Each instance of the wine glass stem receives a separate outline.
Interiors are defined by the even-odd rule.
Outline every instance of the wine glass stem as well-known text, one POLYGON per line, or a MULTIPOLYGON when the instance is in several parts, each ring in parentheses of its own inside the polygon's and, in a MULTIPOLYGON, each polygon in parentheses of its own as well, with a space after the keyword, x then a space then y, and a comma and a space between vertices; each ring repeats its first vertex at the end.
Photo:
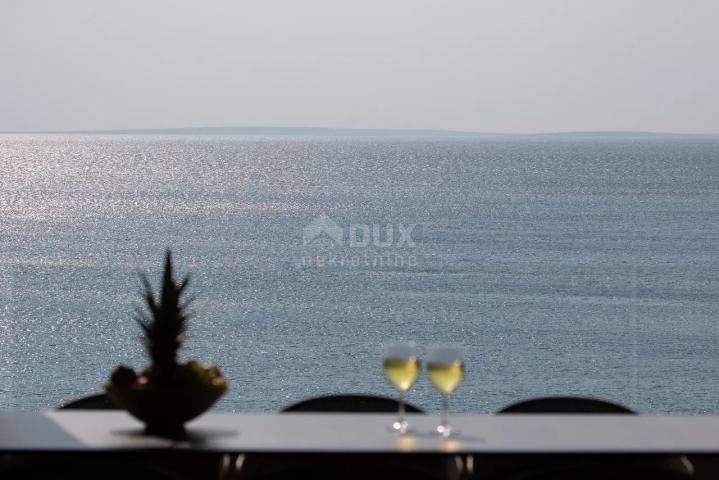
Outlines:
POLYGON ((441 420, 441 424, 443 427, 443 431, 446 432, 448 431, 448 395, 444 394, 446 395, 442 395, 442 405, 441 420))
POLYGON ((404 392, 400 392, 399 397, 399 410, 398 414, 399 418, 398 419, 400 423, 400 431, 405 434, 405 411, 404 396, 404 392))

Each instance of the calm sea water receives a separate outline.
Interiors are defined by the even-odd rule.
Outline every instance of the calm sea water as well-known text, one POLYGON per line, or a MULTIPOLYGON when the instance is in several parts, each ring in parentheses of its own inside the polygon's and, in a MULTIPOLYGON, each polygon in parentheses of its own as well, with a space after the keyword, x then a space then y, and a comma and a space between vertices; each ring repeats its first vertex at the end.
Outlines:
MULTIPOLYGON (((71 136, 0 136, 0 408, 36 409, 53 407, 71 398, 100 390, 113 366, 124 363, 141 368, 145 363, 131 311, 139 303, 137 269, 148 270, 156 279, 165 247, 173 247, 180 271, 192 271, 196 313, 183 357, 218 362, 232 386, 218 407, 230 411, 272 411, 306 396, 334 392, 392 393, 380 370, 381 346, 389 340, 411 339, 426 347, 434 343, 460 343, 466 352, 467 377, 450 402, 454 412, 490 412, 514 400, 541 394, 589 394, 622 402, 644 413, 719 413, 719 140, 652 138, 391 138, 71 136), (303 229, 323 213, 343 230, 342 246, 325 235, 304 246, 303 229), (357 235, 376 224, 387 244, 387 224, 393 233, 391 246, 349 245, 350 224, 357 235), (412 241, 398 240, 401 227, 412 241)), ((423 377, 408 398, 425 409, 436 410, 440 400, 423 377)))

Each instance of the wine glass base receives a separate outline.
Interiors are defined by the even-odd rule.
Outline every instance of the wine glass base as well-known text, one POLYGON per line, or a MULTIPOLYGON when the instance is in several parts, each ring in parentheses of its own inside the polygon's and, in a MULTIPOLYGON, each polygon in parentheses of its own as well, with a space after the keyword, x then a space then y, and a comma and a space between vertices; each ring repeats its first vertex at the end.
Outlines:
POLYGON ((390 426, 390 430, 397 433, 401 434, 405 434, 411 432, 412 430, 409 426, 408 422, 405 420, 406 421, 401 421, 397 420, 390 426))
POLYGON ((458 432, 452 430, 452 428, 448 425, 439 425, 436 429, 436 433, 441 436, 445 438, 449 437, 453 435, 456 435, 458 432))

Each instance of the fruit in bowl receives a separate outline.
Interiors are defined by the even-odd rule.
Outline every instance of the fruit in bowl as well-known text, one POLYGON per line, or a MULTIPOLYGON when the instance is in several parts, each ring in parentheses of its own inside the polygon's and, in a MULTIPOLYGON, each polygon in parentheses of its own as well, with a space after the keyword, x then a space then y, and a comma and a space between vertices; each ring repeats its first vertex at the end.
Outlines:
POLYGON ((228 384, 215 364, 203 364, 195 360, 180 364, 177 360, 178 352, 185 337, 188 316, 187 309, 189 301, 182 302, 181 298, 189 282, 189 274, 178 285, 173 278, 171 252, 167 251, 161 291, 157 299, 146 276, 140 275, 145 288, 144 295, 147 311, 138 309, 136 319, 143 332, 143 340, 152 365, 139 374, 128 366, 119 366, 114 370, 106 387, 107 394, 116 404, 146 424, 146 433, 170 436, 182 436, 184 432, 184 423, 198 416, 211 407, 227 390, 228 384))
POLYGON ((177 366, 173 381, 157 384, 152 381, 152 372, 149 370, 138 376, 131 368, 119 366, 112 374, 110 382, 106 387, 106 391, 114 402, 145 423, 147 433, 171 436, 181 436, 184 432, 184 423, 200 415, 213 405, 227 391, 227 383, 215 365, 203 365, 194 360, 177 366))

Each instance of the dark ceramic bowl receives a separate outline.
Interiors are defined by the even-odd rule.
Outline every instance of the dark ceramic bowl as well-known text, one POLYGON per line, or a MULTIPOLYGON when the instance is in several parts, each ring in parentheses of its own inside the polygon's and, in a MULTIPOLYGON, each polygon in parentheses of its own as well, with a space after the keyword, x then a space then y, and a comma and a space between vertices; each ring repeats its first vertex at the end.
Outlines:
POLYGON ((226 389, 199 385, 195 385, 191 388, 183 388, 168 386, 161 387, 135 384, 127 385, 115 385, 109 384, 105 388, 108 395, 116 405, 122 408, 146 425, 145 432, 149 434, 177 437, 185 435, 184 424, 205 412, 225 393, 226 389))

